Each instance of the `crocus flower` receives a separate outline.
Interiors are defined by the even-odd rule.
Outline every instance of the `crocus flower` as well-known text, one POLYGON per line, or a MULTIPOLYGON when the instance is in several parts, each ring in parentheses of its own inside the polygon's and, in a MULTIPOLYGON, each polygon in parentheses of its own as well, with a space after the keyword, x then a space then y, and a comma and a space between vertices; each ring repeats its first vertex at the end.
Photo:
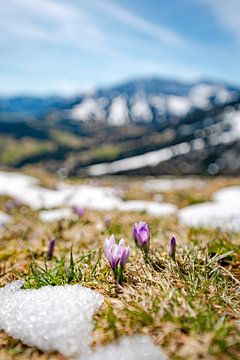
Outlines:
POLYGON ((145 221, 141 221, 139 222, 134 224, 133 229, 133 235, 136 245, 140 247, 145 249, 148 248, 150 239, 150 230, 148 225, 145 221))
POLYGON ((85 211, 83 207, 76 207, 75 206, 74 211, 79 217, 82 217, 84 215, 85 211))
POLYGON ((171 236, 170 245, 170 254, 169 252, 171 258, 175 259, 176 247, 176 240, 174 236, 172 238, 171 236))
POLYGON ((51 239, 49 245, 47 256, 47 259, 50 260, 52 259, 55 245, 55 239, 51 239))
POLYGON ((116 279, 120 282, 122 281, 122 272, 125 265, 130 255, 130 248, 126 246, 125 247, 125 243, 124 239, 121 239, 117 245, 116 242, 114 235, 113 234, 110 238, 106 238, 104 244, 104 248, 103 246, 104 253, 113 271, 116 279))

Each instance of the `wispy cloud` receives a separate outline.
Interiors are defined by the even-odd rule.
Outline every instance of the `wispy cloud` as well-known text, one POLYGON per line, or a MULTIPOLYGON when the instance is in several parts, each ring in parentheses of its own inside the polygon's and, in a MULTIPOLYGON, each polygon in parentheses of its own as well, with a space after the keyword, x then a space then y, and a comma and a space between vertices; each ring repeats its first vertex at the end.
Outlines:
MULTIPOLYGON (((0 74, 3 91, 25 91, 54 92, 54 90, 66 93, 77 92, 82 88, 91 85, 106 85, 129 77, 159 74, 165 76, 183 77, 189 79, 213 73, 217 75, 226 69, 226 63, 232 64, 232 52, 237 48, 235 43, 227 52, 225 46, 220 41, 216 41, 217 46, 210 41, 219 34, 210 34, 209 41, 199 35, 202 27, 202 19, 197 19, 198 27, 194 33, 191 26, 184 16, 185 9, 180 8, 180 14, 173 14, 177 21, 186 21, 181 32, 173 24, 165 23, 144 15, 142 1, 137 2, 136 12, 130 9, 126 1, 106 0, 0 0, 0 74), (221 59, 216 66, 216 59, 221 59), (213 55, 209 62, 209 54, 213 55)), ((204 2, 203 12, 209 13, 209 9, 213 12, 221 25, 240 40, 240 23, 238 19, 240 0, 178 0, 185 3, 204 2)), ((156 7, 157 11, 161 11, 162 7, 172 16, 172 6, 167 1, 165 6, 160 0, 149 0, 156 7)), ((238 66, 237 60, 235 66, 228 66, 234 78, 238 66)), ((211 26, 205 32, 213 30, 211 26)))
POLYGON ((240 18, 239 20, 240 12, 240 1, 238 0, 197 0, 204 4, 208 6, 208 7, 212 12, 215 16, 218 22, 222 27, 226 29, 233 35, 236 40, 240 42, 240 18))
POLYGON ((126 8, 111 2, 102 0, 101 1, 93 0, 94 6, 107 14, 141 33, 147 34, 147 35, 156 40, 166 43, 176 45, 185 45, 189 43, 187 39, 186 39, 178 33, 167 27, 161 25, 157 25, 134 13, 126 8))
POLYGON ((30 0, 9 0, 6 2, 1 2, 0 7, 1 14, 0 23, 0 32, 6 36, 12 36, 30 41, 40 41, 51 44, 73 46, 77 48, 81 48, 92 49, 92 43, 98 44, 104 41, 104 33, 99 29, 86 11, 71 4, 62 3, 61 1, 49 0, 34 1, 30 0))
MULTIPOLYGON (((25 0, 7 0, 9 1, 0 3, 0 34, 8 35, 35 41, 44 41, 47 43, 60 44, 80 48, 84 48, 95 52, 103 50, 118 55, 117 49, 115 49, 111 40, 112 36, 106 30, 101 21, 104 23, 113 18, 121 24, 125 24, 131 29, 147 36, 161 43, 176 46, 188 45, 190 41, 175 31, 163 25, 155 24, 136 14, 124 7, 108 1, 91 0, 90 2, 81 1, 77 4, 72 2, 63 2, 60 0, 43 0, 39 1, 25 0), (98 21, 98 17, 103 18, 98 21)), ((125 34, 125 41, 129 43, 129 38, 125 34)))
MULTIPOLYGON (((123 57, 132 59, 134 50, 137 46, 136 40, 134 34, 131 34, 131 30, 135 30, 141 34, 145 34, 164 46, 177 46, 185 45, 189 42, 176 32, 166 27, 154 24, 140 16, 135 14, 126 8, 103 0, 99 1, 91 0, 90 2, 80 1, 77 4, 72 1, 66 2, 59 0, 43 0, 39 1, 25 0, 7 0, 9 1, 0 3, 0 43, 15 40, 25 42, 32 42, 34 46, 49 45, 54 46, 59 49, 65 47, 68 49, 89 51, 98 55, 109 56, 113 58, 123 57), (130 30, 127 35, 123 32, 118 32, 114 28, 109 32, 104 25, 113 18, 118 21, 121 27, 123 23, 128 26, 130 30), (118 43, 119 46, 116 45, 116 38, 118 43)), ((143 40, 140 46, 148 48, 152 45, 143 40)))

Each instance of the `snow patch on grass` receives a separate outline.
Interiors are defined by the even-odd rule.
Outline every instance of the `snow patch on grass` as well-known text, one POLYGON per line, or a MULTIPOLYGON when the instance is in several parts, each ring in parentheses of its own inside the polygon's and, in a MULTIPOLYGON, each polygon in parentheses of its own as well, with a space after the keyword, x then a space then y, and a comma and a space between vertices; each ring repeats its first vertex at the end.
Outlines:
POLYGON ((145 182, 143 186, 145 191, 166 191, 179 190, 183 190, 191 188, 199 189, 204 187, 205 183, 204 181, 193 179, 169 179, 165 178, 167 179, 150 179, 145 182))
POLYGON ((39 213, 39 217, 42 222, 52 222, 60 220, 69 219, 73 219, 71 218, 76 217, 76 214, 74 214, 71 208, 59 208, 61 209, 50 210, 46 210, 42 211, 39 213))
POLYGON ((51 190, 37 186, 37 179, 18 174, 0 172, 0 194, 10 196, 35 210, 61 208, 51 211, 44 211, 40 212, 40 219, 43 221, 53 221, 65 218, 69 219, 73 215, 70 207, 80 207, 103 211, 119 210, 120 211, 145 211, 151 215, 157 216, 168 215, 176 212, 177 209, 174 205, 165 203, 158 203, 143 201, 123 201, 114 188, 85 185, 71 185, 63 183, 57 184, 56 190, 51 190))
POLYGON ((201 227, 220 228, 224 230, 240 231, 240 187, 236 186, 228 187, 217 192, 213 196, 213 202, 208 202, 191 206, 184 208, 179 211, 179 219, 181 223, 189 226, 196 227, 201 227))
POLYGON ((5 224, 6 223, 10 222, 12 219, 12 217, 5 213, 0 211, 0 226, 5 224))
POLYGON ((97 292, 79 285, 50 286, 46 286, 39 289, 29 290, 21 289, 23 281, 16 281, 0 289, 0 328, 15 338, 30 346, 35 346, 43 351, 58 351, 66 356, 70 356, 84 353, 89 351, 89 346, 91 342, 91 335, 93 328, 92 318, 95 311, 103 304, 103 297, 97 292))
MULTIPOLYGON (((115 342, 103 347, 103 346, 98 348, 95 353, 84 359, 87 360, 112 360, 114 357, 114 360, 149 360, 167 360, 167 357, 161 349, 161 348, 154 345, 150 337, 144 336, 127 336, 122 338, 119 342, 115 342)), ((77 359, 82 360, 82 358, 77 359)))

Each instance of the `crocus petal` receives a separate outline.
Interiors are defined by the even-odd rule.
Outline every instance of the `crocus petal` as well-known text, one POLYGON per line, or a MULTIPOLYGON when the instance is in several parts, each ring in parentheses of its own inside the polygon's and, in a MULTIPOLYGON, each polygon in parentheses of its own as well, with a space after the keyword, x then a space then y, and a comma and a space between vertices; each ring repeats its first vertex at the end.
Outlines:
POLYGON ((123 267, 124 267, 130 255, 130 248, 128 247, 124 247, 122 250, 122 251, 120 259, 120 266, 123 267))
POLYGON ((104 246, 103 247, 104 253, 108 260, 109 257, 109 254, 112 247, 115 243, 115 238, 113 234, 110 238, 106 238, 104 242, 104 246))
POLYGON ((147 246, 150 240, 150 232, 148 224, 146 222, 140 221, 142 222, 135 223, 133 227, 133 236, 135 241, 138 246, 143 247, 147 246))

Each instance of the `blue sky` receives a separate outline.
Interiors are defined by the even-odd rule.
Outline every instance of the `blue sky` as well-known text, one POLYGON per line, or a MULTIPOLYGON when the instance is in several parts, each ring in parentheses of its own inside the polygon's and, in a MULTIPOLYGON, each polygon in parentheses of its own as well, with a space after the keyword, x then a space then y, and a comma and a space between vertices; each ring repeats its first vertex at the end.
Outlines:
POLYGON ((0 94, 58 94, 69 95, 101 86, 109 85, 140 76, 150 76, 155 75, 189 81, 201 78, 209 78, 222 80, 235 84, 240 84, 240 18, 240 0, 5 0, 0 0, 0 94))

